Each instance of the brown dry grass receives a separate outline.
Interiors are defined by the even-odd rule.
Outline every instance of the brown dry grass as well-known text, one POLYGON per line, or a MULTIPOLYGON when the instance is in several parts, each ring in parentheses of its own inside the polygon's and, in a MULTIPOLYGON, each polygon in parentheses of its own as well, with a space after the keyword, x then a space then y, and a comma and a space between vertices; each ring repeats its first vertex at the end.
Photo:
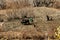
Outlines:
POLYGON ((14 20, 11 20, 11 21, 5 21, 2 23, 0 24, 0 34, 1 36, 0 37, 3 38, 5 37, 9 39, 9 38, 11 39, 11 38, 20 38, 21 39, 21 38, 25 38, 26 39, 26 38, 31 38, 34 39, 36 37, 38 39, 38 38, 43 37, 44 38, 45 37, 45 33, 48 33, 48 35, 47 36, 51 37, 54 36, 54 33, 57 26, 59 26, 60 25, 59 16, 58 15, 60 15, 60 11, 56 9, 53 8, 39 7, 38 8, 36 7, 35 8, 22 8, 22 9, 6 9, 6 10, 0 10, 0 15, 3 15, 3 16, 1 16, 3 20, 5 15, 7 19, 6 20, 7 20, 12 17, 14 20), (23 13, 24 14, 27 13, 29 16, 32 14, 33 14, 35 17, 38 17, 38 18, 34 18, 34 21, 38 22, 36 23, 36 27, 34 27, 34 25, 23 25, 20 23, 21 21, 19 19, 18 20, 14 19, 14 17, 19 17, 20 18, 21 17, 21 13, 23 13), (46 20, 46 15, 48 15, 53 17, 53 20, 52 21, 48 21, 46 20), (30 15, 29 15, 30 14, 30 15), (44 37, 43 36, 44 36, 44 37))

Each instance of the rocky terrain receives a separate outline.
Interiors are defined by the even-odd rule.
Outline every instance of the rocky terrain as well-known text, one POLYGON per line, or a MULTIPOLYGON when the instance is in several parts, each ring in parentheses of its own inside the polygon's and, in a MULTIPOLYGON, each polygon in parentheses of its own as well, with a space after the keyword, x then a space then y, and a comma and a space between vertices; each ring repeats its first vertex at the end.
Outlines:
POLYGON ((60 4, 59 6, 60 2, 59 0, 0 0, 0 40, 60 40, 60 39, 56 39, 55 32, 57 27, 60 26, 60 4), (28 18, 32 17, 33 19, 33 23, 31 24, 25 25, 21 22, 23 18, 22 18, 25 14, 28 18))

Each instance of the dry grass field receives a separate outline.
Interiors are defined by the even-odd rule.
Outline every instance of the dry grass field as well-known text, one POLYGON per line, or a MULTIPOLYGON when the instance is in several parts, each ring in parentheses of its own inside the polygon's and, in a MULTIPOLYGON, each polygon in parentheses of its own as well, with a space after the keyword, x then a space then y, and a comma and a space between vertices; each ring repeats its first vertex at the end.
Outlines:
MULTIPOLYGON (((60 25, 60 4, 59 6, 60 2, 59 0, 0 0, 0 40, 60 40, 60 39, 57 39, 55 35, 56 30, 60 25), (29 24, 29 22, 28 25, 26 25, 23 23, 22 22, 24 18, 23 19, 24 15, 26 17, 27 15, 27 18, 24 19, 30 19, 32 16, 33 20, 33 23, 29 24)), ((31 21, 27 21, 24 23, 28 22, 32 21, 30 20, 31 21)))

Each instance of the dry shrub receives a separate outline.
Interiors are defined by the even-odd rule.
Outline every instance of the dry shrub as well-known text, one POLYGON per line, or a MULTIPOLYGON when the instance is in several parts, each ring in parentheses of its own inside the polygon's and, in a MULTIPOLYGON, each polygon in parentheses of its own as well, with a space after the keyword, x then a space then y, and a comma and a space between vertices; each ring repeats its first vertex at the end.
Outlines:
POLYGON ((21 32, 17 32, 10 31, 6 32, 0 32, 0 37, 2 38, 9 39, 7 40, 12 39, 21 39, 22 37, 22 33, 21 32))
POLYGON ((53 6, 57 8, 59 8, 59 6, 60 2, 55 0, 0 0, 0 9, 14 9, 18 8, 31 7, 37 6, 41 7, 45 6, 46 7, 53 7, 53 6))
MULTIPOLYGON (((32 6, 32 5, 30 1, 31 0, 0 0, 0 9, 12 9, 19 8, 28 7, 32 6)), ((32 2, 33 2, 33 1, 32 0, 32 2)))
POLYGON ((4 28, 0 28, 4 30, 2 31, 11 31, 9 30, 13 31, 17 28, 19 28, 21 24, 20 25, 20 21, 14 21, 12 22, 13 21, 7 22, 6 22, 2 24, 2 27, 4 28))
POLYGON ((29 6, 31 5, 27 2, 30 0, 14 0, 16 1, 12 0, 6 0, 6 7, 7 9, 12 8, 20 8, 29 6))
POLYGON ((0 14, 0 22, 4 22, 7 21, 7 16, 3 14, 0 14))
POLYGON ((51 7, 55 1, 56 0, 34 0, 34 6, 39 7, 43 7, 43 6, 47 7, 51 7))
POLYGON ((55 3, 53 5, 54 8, 60 9, 60 1, 55 1, 55 3))
POLYGON ((5 0, 0 0, 0 9, 5 9, 6 8, 6 4, 5 0))

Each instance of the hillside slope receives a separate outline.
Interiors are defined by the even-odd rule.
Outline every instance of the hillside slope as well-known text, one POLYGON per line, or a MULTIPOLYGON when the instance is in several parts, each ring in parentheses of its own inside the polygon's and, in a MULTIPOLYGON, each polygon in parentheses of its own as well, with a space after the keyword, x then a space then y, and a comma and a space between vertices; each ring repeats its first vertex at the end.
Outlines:
POLYGON ((58 9, 43 7, 33 7, 35 8, 31 7, 32 8, 26 7, 28 8, 16 9, 12 9, 0 10, 0 20, 2 20, 4 21, 0 21, 0 34, 1 36, 0 37, 2 40, 6 39, 11 40, 15 39, 13 40, 18 39, 16 40, 23 39, 35 39, 36 36, 36 39, 40 39, 44 38, 43 39, 45 38, 47 32, 47 36, 48 36, 52 39, 54 39, 50 37, 54 37, 54 34, 56 27, 60 25, 60 20, 59 22, 60 19, 59 14, 60 16, 60 11, 58 9), (22 18, 22 14, 27 14, 27 16, 32 16, 34 19, 35 25, 35 27, 33 23, 33 25, 24 25, 21 23, 21 19, 20 18, 22 18), (47 16, 48 14, 49 18, 51 18, 53 19, 49 21, 48 19, 47 21, 47 16), (19 19, 15 19, 15 18, 19 18, 19 19), (11 18, 13 19, 10 19, 11 18), (9 37, 9 35, 10 35, 10 36, 9 37), (3 38, 4 39, 2 39, 2 38, 3 38), (42 38, 41 38, 41 37, 42 37, 42 38))

